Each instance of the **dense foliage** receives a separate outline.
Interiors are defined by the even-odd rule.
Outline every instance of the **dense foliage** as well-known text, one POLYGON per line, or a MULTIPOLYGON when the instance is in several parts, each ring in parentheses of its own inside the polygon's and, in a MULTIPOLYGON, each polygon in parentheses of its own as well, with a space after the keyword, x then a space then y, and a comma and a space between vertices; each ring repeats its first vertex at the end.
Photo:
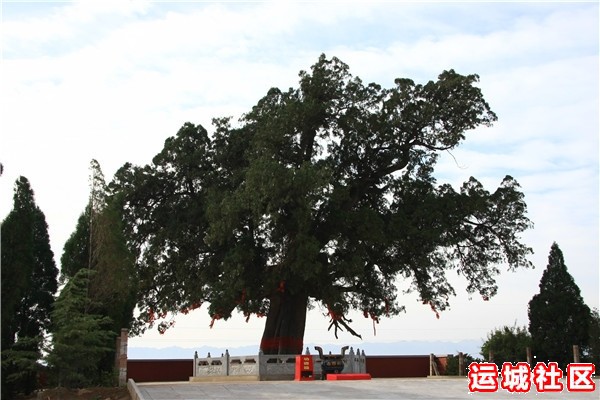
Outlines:
POLYGON ((467 291, 489 298, 497 292, 495 279, 500 262, 512 269, 531 265, 525 258, 532 251, 520 242, 519 234, 530 226, 523 197, 517 182, 508 175, 494 192, 489 192, 473 177, 456 190, 450 184, 438 184, 433 172, 439 153, 453 149, 465 139, 465 132, 497 120, 476 84, 479 76, 444 71, 437 80, 419 85, 409 79, 396 79, 394 87, 387 89, 352 76, 343 61, 322 56, 309 72, 301 71, 299 87, 283 91, 274 87, 236 124, 229 118, 214 119, 214 134, 210 135, 204 127, 186 123, 147 166, 124 165, 118 172, 112 184, 113 193, 121 198, 129 245, 136 256, 142 296, 138 304, 143 322, 151 324, 168 312, 188 311, 207 301, 212 319, 228 318, 236 308, 246 315, 267 316, 261 348, 266 353, 300 353, 307 308, 317 303, 327 310, 335 335, 340 328, 354 333, 346 316, 353 308, 376 321, 381 317, 396 315, 404 309, 396 287, 398 278, 410 281, 422 300, 437 312, 445 309, 455 291, 446 278, 447 270, 454 270, 468 279, 467 291))
POLYGON ((589 308, 584 302, 577 285, 567 269, 562 252, 557 243, 552 244, 547 267, 542 276, 539 286, 540 292, 534 296, 529 303, 529 330, 532 340, 532 351, 539 361, 554 361, 564 368, 567 364, 573 360, 573 344, 584 348, 588 345, 589 339, 591 319, 591 312, 589 308))
POLYGON ((531 346, 531 337, 528 331, 525 327, 519 327, 515 326, 506 326, 493 330, 488 336, 481 349, 481 355, 489 361, 490 350, 492 352, 493 360, 498 366, 500 371, 504 362, 509 362, 514 363, 523 361, 527 361, 527 348, 531 346))
POLYGON ((64 307, 72 302, 79 302, 73 310, 84 314, 79 321, 59 318, 62 314, 55 312, 54 317, 59 319, 53 321, 55 328, 52 353, 54 360, 62 360, 68 356, 67 361, 58 362, 60 372, 64 375, 64 369, 72 364, 71 359, 85 358, 89 363, 90 339, 98 348, 95 354, 101 358, 95 359, 97 371, 85 367, 72 378, 61 377, 63 385, 81 384, 85 382, 97 384, 102 377, 111 373, 114 368, 115 338, 119 335, 122 328, 131 328, 137 286, 136 284, 133 258, 127 249, 123 235, 120 214, 111 201, 106 196, 106 186, 100 166, 96 160, 91 161, 91 185, 90 202, 79 218, 75 230, 65 243, 61 263, 61 281, 67 282, 67 287, 61 293, 57 301, 57 306, 64 307), (96 333, 84 331, 95 328, 101 316, 102 329, 112 332, 93 339, 89 338, 96 333), (72 282, 80 271, 88 271, 77 279, 86 281, 85 293, 79 291, 80 282, 72 282), (81 300, 72 296, 85 296, 81 300), (100 337, 106 341, 100 343, 100 337), (80 304, 85 301, 85 307, 80 304))
POLYGON ((596 367, 596 371, 600 371, 600 314, 597 308, 592 310, 590 327, 589 328, 589 340, 588 345, 584 347, 583 351, 584 355, 584 361, 594 363, 596 367))
POLYGON ((110 329, 112 322, 110 318, 104 315, 93 313, 92 309, 98 307, 90 299, 88 292, 90 285, 90 279, 96 272, 86 268, 82 268, 70 279, 55 302, 55 307, 52 313, 53 327, 53 348, 47 359, 57 376, 58 386, 73 387, 83 387, 88 385, 101 383, 103 377, 101 368, 103 359, 114 350, 115 336, 114 332, 110 329))
POLYGON ((99 164, 96 160, 91 160, 91 187, 90 202, 80 216, 74 231, 65 243, 61 260, 61 281, 66 282, 76 274, 80 269, 88 268, 96 272, 90 279, 88 296, 95 305, 93 312, 108 316, 113 320, 113 329, 117 337, 122 329, 131 327, 137 287, 136 283, 133 257, 128 251, 122 229, 121 216, 113 201, 107 198, 105 180, 99 164))
POLYGON ((476 362, 482 362, 482 360, 478 358, 472 356, 468 353, 463 353, 463 370, 459 372, 459 363, 460 357, 458 354, 454 355, 448 355, 447 357, 444 375, 455 376, 467 376, 469 371, 469 367, 471 363, 476 362))
POLYGON ((57 289, 57 277, 58 273, 49 241, 48 228, 44 214, 36 204, 33 191, 28 180, 24 177, 19 177, 15 184, 13 208, 1 225, 1 261, 2 309, 1 320, 2 370, 2 397, 11 397, 16 392, 29 393, 36 388, 36 378, 37 362, 41 357, 41 351, 45 333, 49 327, 50 313, 54 300, 54 294, 57 289))

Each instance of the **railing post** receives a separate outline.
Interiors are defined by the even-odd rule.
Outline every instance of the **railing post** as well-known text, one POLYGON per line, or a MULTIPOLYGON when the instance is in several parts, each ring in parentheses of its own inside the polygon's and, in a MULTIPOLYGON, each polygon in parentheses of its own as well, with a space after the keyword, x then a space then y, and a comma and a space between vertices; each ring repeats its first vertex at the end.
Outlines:
POLYGON ((365 373, 366 375, 367 371, 367 356, 365 355, 365 351, 363 350, 360 354, 362 355, 363 365, 363 370, 361 372, 365 373))
POLYGON ((193 377, 195 377, 197 376, 198 360, 198 353, 196 350, 194 354, 193 367, 193 377))
POLYGON ((367 373, 366 358, 366 356, 364 350, 363 350, 361 354, 360 352, 357 348, 357 353, 360 353, 361 355, 361 359, 360 357, 361 363, 361 368, 360 372, 363 373, 367 373))
POLYGON ((225 369, 226 375, 227 376, 231 375, 230 374, 230 356, 228 352, 228 349, 226 349, 225 355, 226 371, 225 369))
POLYGON ((127 356, 128 334, 128 329, 121 329, 120 341, 119 362, 119 386, 125 386, 127 382, 127 356))
POLYGON ((465 367, 464 364, 464 354, 461 352, 459 352, 458 355, 458 376, 463 376, 465 367))
POLYGON ((574 363, 580 363, 580 355, 579 346, 577 345, 573 345, 573 357, 574 363))
POLYGON ((533 365, 533 361, 532 352, 530 347, 526 347, 526 350, 527 362, 530 366, 533 365))
POLYGON ((266 358, 264 357, 264 353, 261 348, 260 350, 259 348, 258 358, 259 368, 259 380, 262 380, 266 373, 266 358))
POLYGON ((350 351, 348 355, 344 357, 347 361, 347 365, 348 369, 345 371, 351 373, 355 373, 355 356, 354 352, 353 347, 350 347, 350 351))
MULTIPOLYGON (((115 357, 115 371, 119 371, 120 365, 121 344, 121 338, 119 334, 116 338, 115 357)), ((118 377, 117 380, 118 382, 118 377)))
POLYGON ((432 376, 433 376, 433 369, 434 357, 433 353, 430 354, 429 371, 429 375, 432 376))

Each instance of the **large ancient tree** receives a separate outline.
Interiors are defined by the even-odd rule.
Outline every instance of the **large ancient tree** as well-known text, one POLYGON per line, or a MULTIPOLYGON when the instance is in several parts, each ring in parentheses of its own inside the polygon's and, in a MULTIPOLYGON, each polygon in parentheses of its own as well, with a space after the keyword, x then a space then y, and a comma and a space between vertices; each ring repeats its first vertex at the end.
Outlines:
POLYGON ((127 164, 117 172, 111 188, 121 198, 129 243, 136 252, 143 296, 138 304, 147 323, 163 313, 192 309, 207 301, 213 319, 227 319, 234 311, 267 316, 261 348, 265 353, 301 353, 307 308, 317 302, 328 310, 332 328, 352 331, 347 316, 350 310, 361 310, 369 318, 395 315, 403 310, 396 286, 398 279, 410 281, 422 300, 436 311, 446 309, 455 290, 446 279, 447 270, 456 270, 468 280, 467 290, 489 298, 497 292, 495 280, 500 262, 512 269, 530 265, 525 256, 532 251, 521 243, 518 235, 530 226, 523 197, 517 182, 508 175, 494 192, 489 192, 473 177, 456 190, 450 184, 438 184, 433 174, 439 153, 458 147, 468 131, 497 120, 477 86, 478 75, 460 75, 452 70, 443 72, 436 81, 423 85, 399 78, 390 90, 373 83, 367 85, 349 73, 347 64, 322 56, 309 72, 301 71, 299 88, 272 89, 237 123, 227 119, 214 119, 215 134, 209 135, 204 127, 186 123, 149 165, 138 167, 127 164))

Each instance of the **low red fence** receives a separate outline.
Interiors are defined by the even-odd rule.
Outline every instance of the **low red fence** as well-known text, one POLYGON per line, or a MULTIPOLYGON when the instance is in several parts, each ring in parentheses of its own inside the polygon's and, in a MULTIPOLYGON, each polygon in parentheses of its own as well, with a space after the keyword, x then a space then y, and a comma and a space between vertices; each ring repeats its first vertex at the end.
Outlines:
MULTIPOLYGON (((366 365, 367 373, 370 373, 372 377, 383 378, 410 377, 427 377, 430 373, 430 355, 425 355, 395 356, 367 356, 366 361, 366 365)), ((442 375, 445 370, 445 357, 442 359, 438 357, 438 370, 442 375)))
MULTIPOLYGON (((188 381, 193 374, 193 359, 183 360, 127 360, 127 377, 139 382, 158 382, 181 381, 188 381)), ((428 377, 430 370, 429 365, 430 355, 415 355, 413 356, 367 356, 366 363, 367 373, 376 378, 419 377, 428 377)), ((437 364, 440 374, 444 374, 446 363, 446 357, 437 357, 437 364)))
POLYGON ((161 382, 188 381, 193 374, 193 359, 169 359, 160 359, 156 360, 127 360, 127 378, 132 379, 137 382, 161 382))

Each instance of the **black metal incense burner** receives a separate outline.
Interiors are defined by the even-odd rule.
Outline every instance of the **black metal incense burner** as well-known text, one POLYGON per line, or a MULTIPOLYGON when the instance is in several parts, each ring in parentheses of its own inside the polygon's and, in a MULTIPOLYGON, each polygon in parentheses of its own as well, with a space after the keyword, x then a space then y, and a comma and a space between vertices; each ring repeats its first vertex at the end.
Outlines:
POLYGON ((322 347, 317 346, 316 345, 314 349, 318 351, 321 362, 321 379, 325 380, 328 374, 337 374, 341 373, 344 368, 344 359, 345 353, 349 346, 345 346, 341 348, 341 354, 332 354, 324 355, 322 347))

